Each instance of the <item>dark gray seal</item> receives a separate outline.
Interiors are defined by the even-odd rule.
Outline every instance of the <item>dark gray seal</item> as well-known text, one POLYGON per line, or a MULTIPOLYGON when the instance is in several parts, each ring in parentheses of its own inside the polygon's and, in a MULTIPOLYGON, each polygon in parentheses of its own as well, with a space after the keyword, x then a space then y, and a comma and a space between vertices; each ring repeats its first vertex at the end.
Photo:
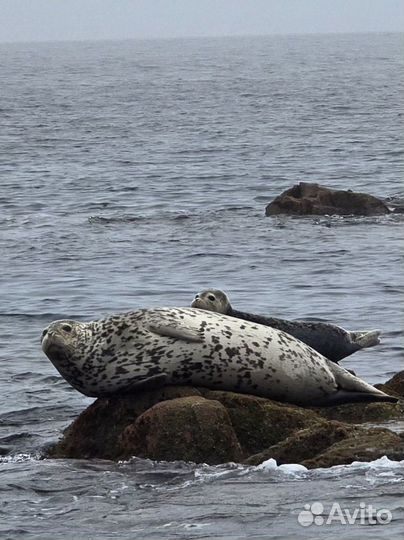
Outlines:
POLYGON ((139 310, 87 323, 68 320, 52 322, 43 332, 42 349, 63 377, 75 388, 86 395, 98 397, 131 392, 167 385, 194 385, 246 393, 303 405, 326 405, 362 401, 397 401, 392 397, 387 395, 328 360, 302 342, 279 330, 219 314, 192 308, 160 308, 139 310))
POLYGON ((359 350, 379 344, 380 331, 376 330, 370 331, 348 331, 338 326, 328 323, 321 322, 293 321, 251 314, 233 309, 227 296, 223 291, 216 289, 206 289, 196 295, 191 305, 193 307, 219 313, 271 327, 287 333, 302 341, 333 362, 337 362, 359 350))

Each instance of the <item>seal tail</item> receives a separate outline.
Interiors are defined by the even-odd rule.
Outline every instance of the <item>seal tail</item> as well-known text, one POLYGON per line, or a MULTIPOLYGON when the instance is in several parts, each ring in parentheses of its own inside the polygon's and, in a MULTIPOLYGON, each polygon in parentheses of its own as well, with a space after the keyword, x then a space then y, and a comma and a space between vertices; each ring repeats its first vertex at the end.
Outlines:
POLYGON ((376 330, 370 331, 364 331, 350 332, 351 340, 360 347, 360 349, 371 347, 379 344, 380 342, 379 337, 382 331, 376 330))

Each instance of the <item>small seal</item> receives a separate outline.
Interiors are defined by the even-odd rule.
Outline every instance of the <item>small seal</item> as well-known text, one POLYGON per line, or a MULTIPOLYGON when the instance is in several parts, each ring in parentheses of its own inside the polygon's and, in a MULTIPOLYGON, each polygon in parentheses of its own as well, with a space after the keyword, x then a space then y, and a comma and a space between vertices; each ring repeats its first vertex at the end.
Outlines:
POLYGON ((338 326, 329 323, 319 322, 311 322, 298 320, 294 321, 262 316, 235 310, 233 309, 227 296, 223 291, 216 289, 206 289, 196 295, 191 305, 193 307, 223 314, 271 327, 287 333, 302 341, 330 360, 337 363, 342 359, 361 349, 371 347, 380 343, 380 331, 376 330, 370 331, 348 331, 338 326))
POLYGON ((333 363, 305 344, 286 333, 269 327, 231 317, 194 308, 159 308, 138 310, 87 323, 67 320, 53 322, 44 331, 42 337, 42 349, 66 381, 85 395, 98 397, 132 392, 169 385, 193 385, 251 394, 303 405, 330 405, 360 401, 397 401, 391 397, 333 363))

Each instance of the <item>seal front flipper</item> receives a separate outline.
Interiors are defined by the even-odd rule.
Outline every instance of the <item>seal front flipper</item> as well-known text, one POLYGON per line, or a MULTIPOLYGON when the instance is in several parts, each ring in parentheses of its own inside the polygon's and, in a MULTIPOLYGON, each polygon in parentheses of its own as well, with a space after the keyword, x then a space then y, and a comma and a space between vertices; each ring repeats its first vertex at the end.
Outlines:
POLYGON ((168 381, 168 374, 162 373, 138 381, 133 383, 129 385, 118 393, 129 393, 148 390, 153 390, 158 389, 166 385, 168 381))
POLYGON ((198 343, 202 343, 203 340, 198 330, 185 326, 180 326, 182 327, 166 324, 157 323, 153 323, 149 325, 149 331, 160 336, 172 338, 188 342, 198 343))

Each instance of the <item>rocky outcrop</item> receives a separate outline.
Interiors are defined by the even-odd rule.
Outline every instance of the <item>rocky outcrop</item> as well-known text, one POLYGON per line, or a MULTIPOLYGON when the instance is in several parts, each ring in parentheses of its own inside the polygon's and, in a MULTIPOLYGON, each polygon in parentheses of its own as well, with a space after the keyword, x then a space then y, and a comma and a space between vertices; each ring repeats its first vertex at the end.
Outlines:
MULTIPOLYGON (((395 404, 387 403, 350 404, 326 408, 304 408, 259 397, 203 388, 179 387, 175 386, 117 398, 100 398, 87 408, 66 430, 62 439, 49 450, 48 456, 56 458, 80 458, 127 459, 133 456, 169 461, 180 460, 216 464, 231 461, 256 464, 273 457, 279 463, 300 463, 310 468, 323 467, 360 460, 372 460, 386 455, 392 459, 404 459, 403 439, 392 431, 373 426, 403 417, 404 401, 395 404)), ((382 385, 391 393, 394 388, 397 395, 402 395, 404 371, 382 385)))
POLYGON ((390 213, 388 206, 381 200, 371 195, 364 193, 354 192, 350 190, 336 190, 314 183, 299 182, 300 183, 285 191, 268 204, 265 212, 267 216, 283 214, 292 215, 341 215, 370 216, 381 215, 390 213))

